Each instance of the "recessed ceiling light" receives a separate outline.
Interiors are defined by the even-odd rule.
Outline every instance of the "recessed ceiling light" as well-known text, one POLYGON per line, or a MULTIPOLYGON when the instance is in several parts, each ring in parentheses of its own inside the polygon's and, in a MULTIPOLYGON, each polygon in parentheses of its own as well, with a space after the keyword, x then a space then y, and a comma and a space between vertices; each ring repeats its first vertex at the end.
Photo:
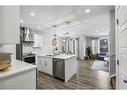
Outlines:
POLYGON ((90 12, 90 9, 86 9, 85 12, 88 13, 90 12))
POLYGON ((63 40, 63 42, 66 42, 66 40, 63 40))
POLYGON ((97 32, 98 32, 98 30, 94 31, 97 32))
POLYGON ((107 42, 107 40, 104 40, 104 42, 107 42))
POLYGON ((41 28, 41 26, 38 26, 38 28, 41 28))
POLYGON ((20 19, 20 23, 23 23, 25 21, 21 20, 20 19))
POLYGON ((31 16, 35 16, 35 13, 31 12, 30 14, 31 16))

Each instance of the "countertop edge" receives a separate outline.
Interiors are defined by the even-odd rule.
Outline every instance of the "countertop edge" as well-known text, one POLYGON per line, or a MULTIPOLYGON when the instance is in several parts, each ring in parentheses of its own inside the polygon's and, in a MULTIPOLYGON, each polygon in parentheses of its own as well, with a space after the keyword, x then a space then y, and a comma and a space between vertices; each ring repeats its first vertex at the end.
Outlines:
POLYGON ((22 71, 15 72, 11 74, 10 74, 0 77, 0 81, 2 81, 4 79, 15 76, 16 75, 18 75, 25 72, 30 71, 34 69, 36 69, 36 67, 34 67, 24 70, 20 70, 22 71))
POLYGON ((13 65, 9 68, 10 70, 3 72, 0 73, 0 80, 4 79, 4 78, 13 76, 21 73, 26 72, 30 70, 38 68, 35 66, 37 65, 32 65, 28 63, 18 60, 14 60, 11 64, 13 65), (24 67, 25 67, 25 68, 24 69, 24 67))
POLYGON ((60 55, 53 56, 49 56, 38 54, 36 55, 39 56, 49 58, 53 58, 66 60, 73 57, 76 57, 76 55, 72 55, 68 57, 65 58, 61 57, 62 58, 58 57, 60 55))

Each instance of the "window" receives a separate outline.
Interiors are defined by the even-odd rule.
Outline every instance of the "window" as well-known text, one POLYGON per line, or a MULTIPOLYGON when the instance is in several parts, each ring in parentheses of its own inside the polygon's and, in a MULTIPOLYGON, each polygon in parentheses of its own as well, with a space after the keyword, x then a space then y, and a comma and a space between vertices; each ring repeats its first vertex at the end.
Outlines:
POLYGON ((108 39, 100 39, 100 52, 108 52, 108 39))

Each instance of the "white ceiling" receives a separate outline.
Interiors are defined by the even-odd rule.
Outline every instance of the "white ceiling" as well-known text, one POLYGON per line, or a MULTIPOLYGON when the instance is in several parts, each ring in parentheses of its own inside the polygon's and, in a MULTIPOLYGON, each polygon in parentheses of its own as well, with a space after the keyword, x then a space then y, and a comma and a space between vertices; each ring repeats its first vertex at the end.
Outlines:
POLYGON ((54 32, 53 27, 53 25, 57 25, 57 35, 62 36, 65 32, 66 34, 67 28, 65 27, 67 27, 65 22, 68 21, 70 21, 70 32, 72 36, 82 35, 95 36, 104 35, 108 35, 109 29, 109 11, 115 8, 111 6, 21 6, 20 9, 20 19, 21 19, 25 22, 21 23, 21 26, 24 26, 29 27, 35 30, 38 30, 45 33, 51 31, 49 32, 54 32), (85 13, 86 8, 87 9, 90 9, 90 13, 85 13), (31 11, 32 12, 35 13, 35 16, 30 16, 31 11), (41 26, 41 28, 38 28, 38 26, 41 26), (96 32, 97 31, 99 32, 96 32))

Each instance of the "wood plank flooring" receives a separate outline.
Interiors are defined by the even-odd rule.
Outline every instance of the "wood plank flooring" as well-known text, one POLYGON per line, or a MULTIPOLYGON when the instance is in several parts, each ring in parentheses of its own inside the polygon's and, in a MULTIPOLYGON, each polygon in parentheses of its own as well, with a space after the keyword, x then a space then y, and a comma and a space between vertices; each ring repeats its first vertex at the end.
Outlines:
POLYGON ((48 75, 44 74, 40 72, 38 72, 37 77, 37 89, 113 89, 112 85, 111 84, 108 79, 108 74, 109 76, 108 72, 107 72, 96 70, 91 69, 91 67, 94 61, 84 61, 78 60, 78 74, 73 76, 67 83, 66 81, 66 83, 60 80, 54 78, 48 75))

